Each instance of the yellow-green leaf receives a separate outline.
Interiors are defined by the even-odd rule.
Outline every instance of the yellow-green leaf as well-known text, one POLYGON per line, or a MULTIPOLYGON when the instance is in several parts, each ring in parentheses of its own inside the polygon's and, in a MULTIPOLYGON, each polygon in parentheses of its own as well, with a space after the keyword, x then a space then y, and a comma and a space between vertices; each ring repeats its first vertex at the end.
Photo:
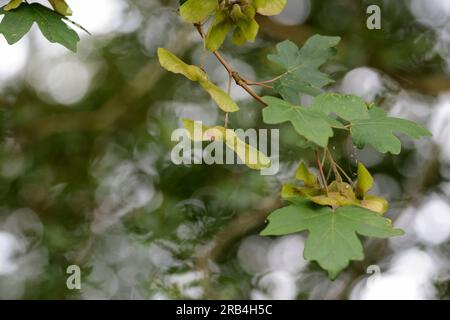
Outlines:
POLYGON ((317 187, 318 185, 318 180, 317 176, 311 173, 310 172, 303 162, 299 165, 299 166, 295 174, 296 179, 304 182, 304 185, 308 187, 317 187))
POLYGON ((4 11, 9 11, 17 8, 21 5, 22 1, 23 0, 11 0, 4 8, 3 7, 4 11))
POLYGON ((221 89, 211 82, 209 81, 201 81, 200 84, 204 89, 204 90, 208 92, 211 97, 223 111, 228 112, 235 112, 239 110, 239 108, 237 105, 226 92, 221 89))
POLYGON ((363 200, 360 201, 360 206, 361 206, 370 210, 378 213, 383 214, 388 210, 389 206, 389 204, 387 200, 381 197, 379 197, 371 195, 366 195, 363 200))
POLYGON ((254 6, 259 14, 263 15, 268 16, 276 15, 282 12, 286 5, 287 1, 288 0, 254 0, 254 6))
POLYGON ((207 49, 212 52, 217 51, 221 46, 225 40, 229 32, 234 26, 230 20, 226 19, 220 19, 216 18, 216 19, 211 26, 208 32, 206 39, 205 45, 207 49))
POLYGON ((189 65, 184 62, 168 50, 163 48, 158 48, 158 55, 159 61, 162 67, 171 72, 177 74, 181 74, 188 78, 189 80, 197 82, 203 80, 207 80, 208 78, 205 72, 198 67, 197 66, 189 65))
POLYGON ((218 7, 218 0, 187 0, 180 8, 180 14, 182 18, 186 21, 190 23, 197 23, 202 21, 214 12, 218 7))
POLYGON ((360 199, 364 198, 365 194, 372 188, 373 184, 373 179, 370 173, 360 161, 358 164, 358 177, 355 190, 356 192, 356 196, 360 199))
POLYGON ((246 39, 247 40, 251 42, 254 42, 259 30, 259 26, 255 19, 253 18, 244 17, 238 20, 237 21, 237 25, 246 39))
POLYGON ((247 40, 245 36, 240 28, 236 28, 233 34, 232 39, 232 43, 236 45, 241 46, 245 44, 247 40))
POLYGON ((182 74, 190 80, 199 83, 202 87, 211 97, 222 110, 226 112, 235 112, 240 109, 227 93, 210 81, 207 75, 203 70, 196 66, 187 64, 166 49, 162 48, 158 48, 158 55, 159 61, 162 67, 171 72, 177 74, 182 74))
POLYGON ((239 138, 233 130, 218 126, 212 127, 205 126, 198 122, 188 119, 184 119, 183 122, 184 126, 188 133, 191 140, 196 141, 221 141, 225 143, 227 147, 234 151, 236 154, 249 168, 257 170, 270 167, 270 159, 260 151, 252 146, 247 144, 239 138), (201 130, 195 130, 196 127, 201 128, 201 130))
POLYGON ((65 16, 69 16, 73 13, 71 9, 68 5, 65 0, 48 0, 54 9, 59 13, 65 16))

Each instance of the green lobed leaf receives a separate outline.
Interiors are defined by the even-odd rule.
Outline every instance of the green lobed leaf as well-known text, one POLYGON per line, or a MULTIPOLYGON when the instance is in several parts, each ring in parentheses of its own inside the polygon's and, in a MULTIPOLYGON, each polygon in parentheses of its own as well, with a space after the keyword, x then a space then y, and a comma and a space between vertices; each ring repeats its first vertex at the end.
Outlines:
POLYGON ((402 133, 417 139, 422 137, 431 136, 431 133, 426 129, 412 121, 387 116, 386 112, 380 108, 376 107, 372 107, 369 111, 369 119, 357 119, 352 121, 350 131, 355 145, 360 148, 364 147, 367 144, 371 145, 377 150, 382 153, 386 153, 399 154, 401 150, 401 142, 393 133, 402 133))
POLYGON ((29 4, 23 2, 20 6, 13 10, 9 11, 4 11, 4 17, 0 24, 0 33, 3 34, 8 43, 13 44, 20 40, 30 29, 32 25, 36 22, 43 35, 52 43, 58 43, 75 52, 77 49, 77 44, 80 39, 77 33, 66 24, 63 20, 63 16, 52 10, 40 4, 36 3, 29 4))
POLYGON ((310 261, 317 261, 320 266, 327 271, 330 278, 335 279, 343 269, 347 267, 352 260, 362 260, 364 256, 363 248, 358 235, 381 238, 387 238, 405 234, 402 230, 393 228, 391 221, 367 209, 351 206, 342 207, 334 211, 327 207, 318 207, 299 202, 293 205, 277 210, 268 217, 269 224, 260 234, 264 236, 277 236, 295 233, 303 231, 309 231, 304 250, 304 258, 310 261))
POLYGON ((203 70, 196 66, 187 64, 177 57, 167 49, 159 48, 158 51, 158 58, 162 67, 171 72, 177 74, 181 74, 190 80, 199 83, 201 87, 205 90, 222 110, 226 112, 235 112, 240 109, 227 93, 210 81, 207 75, 203 70))
POLYGON ((319 68, 336 53, 335 47, 340 41, 340 37, 332 37, 316 35, 307 40, 303 47, 300 50, 297 45, 288 40, 277 44, 277 53, 268 56, 268 59, 282 67, 285 72, 275 85, 275 88, 281 95, 283 91, 290 91, 292 97, 292 92, 302 93, 314 96, 322 92, 321 88, 334 81, 326 74, 321 72, 319 68))
POLYGON ((329 138, 333 136, 333 131, 331 127, 329 117, 323 114, 307 108, 293 105, 283 100, 273 97, 264 97, 263 99, 268 105, 263 111, 263 119, 266 124, 278 124, 286 122, 291 122, 297 132, 306 139, 322 147, 327 147, 329 138))
POLYGON ((187 22, 192 23, 196 23, 201 22, 214 12, 214 11, 218 9, 219 5, 218 4, 218 0, 186 0, 180 7, 180 14, 183 19, 187 22))
POLYGON ((365 119, 369 118, 368 109, 364 100, 359 97, 352 95, 341 94, 335 93, 324 93, 314 98, 311 106, 313 109, 326 114, 334 113, 340 117, 344 119, 349 121, 357 119, 365 119))
POLYGON ((10 45, 14 44, 24 37, 28 33, 32 26, 35 20, 34 17, 33 12, 27 4, 22 4, 22 6, 20 2, 18 7, 15 7, 12 2, 10 7, 8 7, 10 4, 4 7, 0 14, 4 14, 4 17, 0 24, 0 34, 3 34, 6 40, 10 45))

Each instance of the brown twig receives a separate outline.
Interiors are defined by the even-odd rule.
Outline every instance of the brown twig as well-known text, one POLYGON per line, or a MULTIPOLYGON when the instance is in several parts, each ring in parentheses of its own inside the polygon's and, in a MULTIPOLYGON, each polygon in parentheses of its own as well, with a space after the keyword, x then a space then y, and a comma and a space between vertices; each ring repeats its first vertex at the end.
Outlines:
MULTIPOLYGON (((235 80, 235 83, 241 87, 257 101, 261 104, 267 107, 267 103, 263 101, 263 99, 251 89, 244 79, 243 79, 237 71, 233 69, 233 68, 223 57, 218 51, 214 51, 213 53, 217 59, 223 66, 231 77, 235 80)), ((201 24, 194 24, 194 25, 202 38, 203 39, 205 39, 205 35, 203 31, 202 26, 201 24)))
POLYGON ((319 170, 322 181, 327 195, 328 197, 328 188, 327 181, 324 174, 322 163, 320 157, 319 151, 316 150, 315 152, 316 160, 319 170))

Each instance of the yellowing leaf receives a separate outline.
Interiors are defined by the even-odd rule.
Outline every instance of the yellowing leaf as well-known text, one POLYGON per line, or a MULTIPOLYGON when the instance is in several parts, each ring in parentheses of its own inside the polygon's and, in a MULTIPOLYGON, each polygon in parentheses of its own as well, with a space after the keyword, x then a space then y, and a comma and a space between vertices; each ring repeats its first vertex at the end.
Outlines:
POLYGON ((54 9, 59 13, 65 16, 69 16, 73 13, 71 9, 68 5, 65 0, 48 0, 54 9))
POLYGON ((366 195, 363 200, 360 201, 361 206, 370 210, 378 213, 383 214, 388 210, 389 206, 389 205, 386 199, 379 197, 371 195, 366 195))
POLYGON ((256 148, 247 144, 239 138, 233 130, 218 126, 212 127, 205 126, 198 122, 188 119, 183 119, 184 126, 188 133, 191 140, 196 141, 221 141, 225 143, 227 147, 234 151, 237 155, 249 168, 257 170, 270 167, 270 159, 256 148))
POLYGON ((159 61, 162 67, 171 72, 177 74, 181 74, 190 80, 199 83, 202 87, 211 97, 222 110, 226 112, 235 112, 240 109, 227 93, 210 81, 207 75, 203 70, 196 66, 187 64, 166 49, 162 48, 158 48, 158 55, 159 61))
POLYGON ((4 8, 3 7, 4 11, 9 11, 15 9, 21 5, 22 1, 23 0, 11 0, 4 8))
POLYGON ((218 7, 218 0, 188 0, 180 6, 180 14, 183 19, 187 22, 192 23, 196 23, 201 22, 214 12, 218 7))
POLYGON ((304 185, 308 187, 317 187, 318 185, 318 180, 317 176, 309 172, 308 168, 307 168, 303 162, 299 165, 299 166, 295 174, 296 179, 304 182, 304 185))
POLYGON ((370 173, 361 162, 358 162, 358 177, 355 190, 356 192, 356 196, 360 199, 364 198, 365 194, 372 188, 373 184, 373 179, 370 173))
POLYGON ((287 1, 288 0, 254 0, 254 6, 259 14, 263 15, 268 16, 276 15, 282 12, 286 5, 287 1))

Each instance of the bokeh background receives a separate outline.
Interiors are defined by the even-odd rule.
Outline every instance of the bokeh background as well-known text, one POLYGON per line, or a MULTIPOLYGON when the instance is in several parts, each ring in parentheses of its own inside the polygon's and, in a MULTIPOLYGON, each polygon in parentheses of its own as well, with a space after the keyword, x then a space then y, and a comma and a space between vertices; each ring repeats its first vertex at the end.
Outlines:
MULTIPOLYGON (((405 236, 389 240, 365 240, 366 260, 353 264, 332 283, 317 265, 308 263, 302 257, 305 234, 268 239, 258 236, 270 211, 283 205, 279 200, 280 184, 291 180, 297 165, 302 159, 312 164, 309 153, 298 146, 297 136, 289 126, 281 126, 281 170, 276 176, 264 177, 241 166, 175 166, 170 162, 171 131, 180 126, 180 118, 189 117, 211 124, 222 124, 223 116, 200 88, 183 78, 166 72, 160 68, 155 56, 157 47, 166 47, 190 62, 203 65, 215 82, 226 87, 227 75, 211 55, 203 51, 201 41, 193 28, 178 18, 176 0, 67 0, 74 11, 73 19, 91 31, 92 37, 82 33, 77 55, 46 41, 36 29, 12 47, 0 35, 0 299, 351 299, 449 299, 450 261, 450 0, 290 0, 286 10, 280 16, 259 19, 261 31, 256 43, 239 48, 226 44, 222 50, 225 57, 247 78, 261 80, 273 77, 275 68, 266 58, 278 41, 289 39, 301 45, 313 33, 342 36, 338 56, 325 67, 337 81, 330 89, 356 94, 378 103, 393 115, 417 121, 433 132, 433 138, 416 141, 405 139, 401 156, 381 155, 368 148, 357 151, 344 136, 334 140, 333 149, 341 166, 354 175, 357 160, 363 161, 374 174, 376 186, 373 192, 388 198, 392 205, 388 216, 407 232, 405 236), (382 9, 382 30, 367 30, 366 7, 377 3, 382 9), (80 265, 82 272, 82 290, 68 290, 66 268, 73 264, 80 265)), ((262 128, 261 107, 235 86, 231 93, 243 110, 230 118, 231 126, 237 128, 262 128)))

